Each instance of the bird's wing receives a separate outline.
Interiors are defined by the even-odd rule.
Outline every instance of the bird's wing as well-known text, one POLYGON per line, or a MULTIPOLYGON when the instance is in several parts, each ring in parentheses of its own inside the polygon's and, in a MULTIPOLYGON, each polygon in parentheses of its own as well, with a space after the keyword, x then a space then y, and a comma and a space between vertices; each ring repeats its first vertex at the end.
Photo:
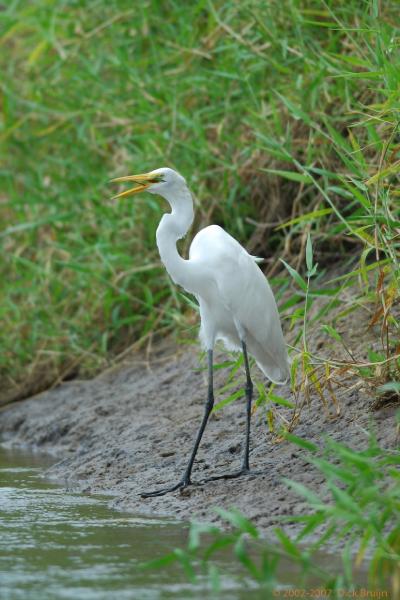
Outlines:
POLYGON ((203 261, 210 267, 209 274, 218 290, 219 297, 237 324, 243 329, 248 348, 265 374, 272 380, 278 382, 287 378, 287 352, 281 329, 280 320, 274 296, 267 280, 254 260, 238 242, 221 228, 217 226, 210 226, 201 231, 194 239, 190 251, 190 258, 203 261))
POLYGON ((236 322, 241 325, 248 350, 256 360, 259 367, 270 380, 276 383, 285 382, 289 377, 289 371, 286 345, 284 340, 278 311, 273 293, 266 278, 258 266, 244 250, 243 253, 238 253, 236 267, 227 278, 221 278, 218 283, 219 290, 236 322))

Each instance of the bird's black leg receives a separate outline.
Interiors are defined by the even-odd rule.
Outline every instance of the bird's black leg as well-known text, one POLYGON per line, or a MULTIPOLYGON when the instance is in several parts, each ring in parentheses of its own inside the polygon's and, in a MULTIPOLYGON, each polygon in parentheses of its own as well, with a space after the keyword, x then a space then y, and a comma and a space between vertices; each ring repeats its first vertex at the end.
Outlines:
POLYGON ((161 496, 178 489, 183 489, 191 484, 191 474, 194 462, 201 440, 214 404, 213 381, 213 350, 208 350, 208 392, 203 419, 199 430, 196 439, 188 464, 181 480, 175 485, 150 492, 141 493, 141 496, 145 498, 150 497, 161 496))
POLYGON ((212 481, 220 479, 227 479, 236 478, 250 473, 249 458, 251 413, 253 390, 253 384, 251 379, 250 368, 248 358, 246 343, 242 340, 242 348, 244 360, 246 376, 246 385, 245 389, 246 393, 246 434, 242 466, 240 470, 232 473, 212 477, 206 480, 208 481, 212 481))
POLYGON ((244 359, 246 375, 246 435, 244 453, 243 457, 242 472, 250 472, 249 461, 250 437, 251 413, 252 404, 253 388, 253 383, 252 383, 246 345, 244 341, 242 341, 242 347, 244 359))

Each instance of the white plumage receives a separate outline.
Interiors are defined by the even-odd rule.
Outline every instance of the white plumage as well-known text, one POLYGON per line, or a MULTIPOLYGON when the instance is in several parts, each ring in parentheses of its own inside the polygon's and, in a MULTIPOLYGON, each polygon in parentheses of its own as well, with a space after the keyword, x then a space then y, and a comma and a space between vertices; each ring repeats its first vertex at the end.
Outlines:
POLYGON ((289 362, 275 299, 268 282, 257 264, 261 260, 251 255, 232 237, 217 225, 208 226, 197 233, 192 242, 188 260, 180 257, 175 243, 186 234, 194 218, 192 196, 183 177, 171 168, 161 168, 146 174, 119 178, 114 181, 132 181, 139 186, 121 193, 115 197, 126 197, 144 190, 165 197, 171 208, 171 212, 163 215, 156 233, 157 244, 161 259, 173 281, 197 297, 200 308, 201 323, 200 339, 208 354, 208 369, 209 385, 204 417, 187 467, 183 477, 178 484, 141 495, 145 497, 158 496, 191 484, 191 473, 196 453, 213 406, 213 350, 216 340, 221 339, 227 348, 243 351, 246 373, 247 422, 245 450, 242 468, 239 472, 222 477, 236 477, 249 472, 249 445, 252 386, 247 351, 253 356, 263 373, 274 383, 284 384, 289 378, 289 362))
POLYGON ((253 258, 236 240, 217 225, 212 225, 201 230, 194 238, 190 248, 189 259, 210 269, 209 284, 196 295, 200 308, 201 321, 200 338, 206 349, 212 348, 216 339, 221 339, 228 349, 241 350, 241 340, 245 341, 249 352, 255 359, 259 367, 269 379, 275 383, 284 383, 289 375, 287 353, 275 300, 268 282, 253 258))

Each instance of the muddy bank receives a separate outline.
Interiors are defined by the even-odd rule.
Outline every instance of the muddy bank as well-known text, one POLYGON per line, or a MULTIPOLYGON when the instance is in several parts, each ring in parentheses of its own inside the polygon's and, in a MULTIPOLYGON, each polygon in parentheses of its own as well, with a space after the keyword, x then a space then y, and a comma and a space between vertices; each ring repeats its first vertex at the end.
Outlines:
MULTIPOLYGON (((262 474, 234 480, 221 480, 190 488, 183 493, 175 492, 163 497, 142 499, 139 493, 175 482, 184 469, 202 414, 206 390, 205 371, 199 370, 199 351, 196 346, 177 350, 168 346, 155 353, 149 363, 137 356, 119 367, 90 381, 65 383, 58 388, 1 411, 0 433, 8 444, 26 445, 55 454, 60 459, 46 474, 69 487, 91 493, 112 493, 111 504, 118 508, 144 514, 173 516, 182 519, 197 518, 215 521, 214 506, 237 507, 256 522, 264 532, 275 526, 279 515, 296 514, 305 509, 304 503, 287 488, 281 478, 291 478, 310 486, 324 496, 324 480, 303 458, 301 450, 289 443, 276 443, 267 429, 262 409, 256 412, 252 419, 251 466, 262 474)), ((365 447, 366 432, 373 422, 379 441, 389 448, 396 444, 395 407, 388 407, 374 412, 370 410, 371 398, 355 389, 338 393, 342 414, 339 418, 328 418, 317 397, 305 408, 295 434, 321 444, 325 433, 354 447, 365 447)), ((212 415, 201 445, 192 478, 198 481, 211 476, 239 468, 245 428, 244 399, 239 399, 212 415)), ((223 385, 228 372, 223 368, 215 373, 216 392, 223 385)), ((279 391, 282 396, 290 398, 290 388, 284 387, 279 391)))

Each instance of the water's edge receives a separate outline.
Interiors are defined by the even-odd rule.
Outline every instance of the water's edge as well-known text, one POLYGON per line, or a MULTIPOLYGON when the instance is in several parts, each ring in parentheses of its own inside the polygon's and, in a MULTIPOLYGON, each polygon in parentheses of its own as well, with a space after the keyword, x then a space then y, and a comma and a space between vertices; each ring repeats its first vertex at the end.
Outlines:
MULTIPOLYGON (((162 570, 143 570, 142 563, 169 553, 172 548, 185 545, 188 526, 165 519, 145 517, 113 510, 107 506, 107 497, 68 491, 42 477, 43 468, 48 466, 54 458, 23 450, 0 447, 0 598, 6 600, 23 596, 33 600, 49 600, 74 597, 78 600, 100 599, 173 598, 203 598, 208 586, 204 580, 194 585, 190 583, 178 565, 162 570)), ((229 577, 224 577, 222 597, 240 599, 249 597, 242 584, 229 577)), ((251 599, 263 598, 257 590, 252 590, 251 599)))

